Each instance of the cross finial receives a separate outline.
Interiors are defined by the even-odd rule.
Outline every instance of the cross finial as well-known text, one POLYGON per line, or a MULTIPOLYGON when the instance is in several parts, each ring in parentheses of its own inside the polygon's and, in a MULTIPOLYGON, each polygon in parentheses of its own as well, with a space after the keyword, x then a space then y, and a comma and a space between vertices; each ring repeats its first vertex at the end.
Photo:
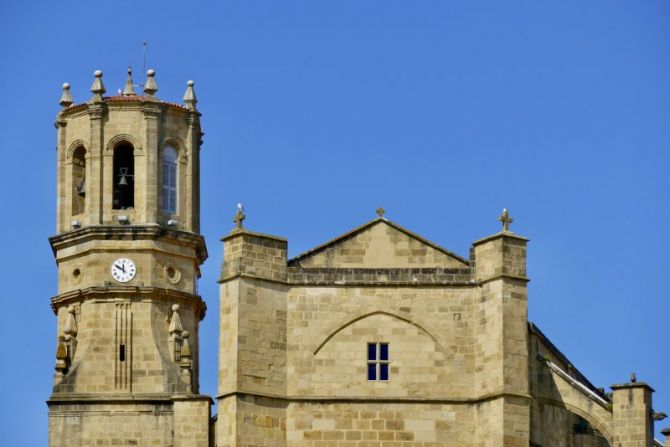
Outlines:
POLYGON ((376 215, 377 213, 378 217, 383 218, 385 214, 386 211, 385 210, 383 207, 379 207, 376 211, 376 215))
POLYGON ((243 207, 241 203, 238 203, 237 207, 237 211, 234 217, 233 221, 236 225, 235 230, 239 230, 243 229, 242 221, 247 217, 245 216, 243 207))
POLYGON ((504 208, 501 215, 500 215, 498 219, 502 224, 504 233, 509 231, 509 225, 513 222, 513 218, 510 215, 508 210, 504 208))

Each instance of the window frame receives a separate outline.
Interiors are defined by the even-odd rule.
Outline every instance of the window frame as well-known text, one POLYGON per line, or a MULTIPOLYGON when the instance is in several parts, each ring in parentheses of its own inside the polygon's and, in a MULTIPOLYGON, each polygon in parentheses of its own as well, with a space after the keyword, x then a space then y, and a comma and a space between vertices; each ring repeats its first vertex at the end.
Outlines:
POLYGON ((388 382, 390 379, 390 348, 388 342, 368 342, 366 346, 367 358, 367 380, 370 382, 388 382), (370 349, 374 347, 374 353, 370 349))
POLYGON ((163 212, 171 215, 178 214, 179 206, 179 151, 174 145, 168 144, 161 149, 161 209, 163 212), (172 152, 173 156, 167 157, 168 152, 172 152), (170 207, 172 199, 174 202, 174 207, 170 207))

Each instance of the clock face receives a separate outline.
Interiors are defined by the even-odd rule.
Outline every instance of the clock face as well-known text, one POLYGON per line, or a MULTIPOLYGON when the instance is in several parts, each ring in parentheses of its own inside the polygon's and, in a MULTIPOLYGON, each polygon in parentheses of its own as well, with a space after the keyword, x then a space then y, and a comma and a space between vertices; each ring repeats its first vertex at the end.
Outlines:
POLYGON ((133 261, 129 259, 125 258, 119 258, 112 263, 111 269, 111 273, 114 279, 119 282, 124 283, 128 282, 134 278, 136 273, 136 267, 133 261))

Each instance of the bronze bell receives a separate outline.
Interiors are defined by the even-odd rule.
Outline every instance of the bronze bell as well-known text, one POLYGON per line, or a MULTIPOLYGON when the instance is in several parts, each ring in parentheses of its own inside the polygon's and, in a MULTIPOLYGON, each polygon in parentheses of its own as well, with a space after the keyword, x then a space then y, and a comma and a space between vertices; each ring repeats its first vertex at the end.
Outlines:
POLYGON ((119 186, 128 186, 128 182, 127 178, 128 168, 120 168, 120 175, 121 177, 119 182, 119 186))

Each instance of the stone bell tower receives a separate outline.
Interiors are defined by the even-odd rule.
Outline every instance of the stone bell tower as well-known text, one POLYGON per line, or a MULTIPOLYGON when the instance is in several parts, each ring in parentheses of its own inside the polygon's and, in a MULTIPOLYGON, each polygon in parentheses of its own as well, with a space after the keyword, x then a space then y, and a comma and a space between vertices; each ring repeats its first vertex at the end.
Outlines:
POLYGON ((140 445, 208 446, 210 398, 199 394, 198 371, 198 329, 206 308, 196 288, 200 266, 207 257, 205 242, 199 231, 199 153, 202 135, 192 80, 188 82, 182 105, 160 101, 155 95, 158 89, 153 69, 148 71, 143 96, 135 93, 130 68, 124 91, 117 96, 106 96, 101 72, 97 70, 91 90, 93 95, 86 103, 74 104, 67 83, 63 89, 57 121, 57 167, 58 189, 57 234, 49 239, 58 265, 58 293, 50 303, 57 318, 56 356, 53 392, 49 399, 49 446, 140 445))

